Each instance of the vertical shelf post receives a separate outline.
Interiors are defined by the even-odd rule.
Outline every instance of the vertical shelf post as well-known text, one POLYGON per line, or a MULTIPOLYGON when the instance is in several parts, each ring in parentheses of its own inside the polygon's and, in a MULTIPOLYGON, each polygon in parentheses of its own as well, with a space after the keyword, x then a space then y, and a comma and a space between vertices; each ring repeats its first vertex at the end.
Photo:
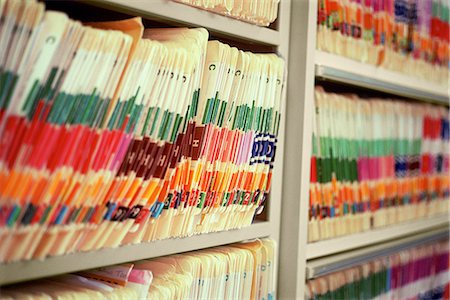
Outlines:
POLYGON ((278 284, 278 294, 280 299, 302 299, 304 295, 308 214, 308 203, 312 133, 312 121, 314 94, 314 60, 316 33, 316 23, 317 1, 297 0, 292 2, 291 11, 289 59, 286 120, 285 136, 290 138, 285 140, 284 149, 283 196, 280 241, 280 262, 278 284))

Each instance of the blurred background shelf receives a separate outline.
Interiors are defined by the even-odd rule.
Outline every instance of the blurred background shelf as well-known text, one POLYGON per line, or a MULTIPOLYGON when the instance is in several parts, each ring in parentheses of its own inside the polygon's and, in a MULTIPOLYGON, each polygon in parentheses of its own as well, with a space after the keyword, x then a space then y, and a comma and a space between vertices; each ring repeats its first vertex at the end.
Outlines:
POLYGON ((362 63, 345 57, 315 50, 315 74, 317 78, 349 84, 380 91, 421 100, 438 104, 449 105, 449 87, 440 85, 439 84, 415 77, 409 76, 371 65, 362 63))
POLYGON ((354 234, 316 242, 306 244, 306 259, 309 260, 317 258, 336 254, 342 252, 393 240, 413 235, 417 235, 421 233, 439 228, 444 228, 448 229, 449 225, 449 217, 446 213, 439 216, 387 226, 382 228, 354 234))
POLYGON ((423 245, 441 240, 447 238, 449 233, 449 227, 442 227, 404 238, 399 238, 388 242, 366 247, 360 249, 326 257, 315 259, 307 262, 306 267, 307 277, 305 278, 310 279, 355 266, 359 265, 374 259, 384 257, 412 247, 423 245))

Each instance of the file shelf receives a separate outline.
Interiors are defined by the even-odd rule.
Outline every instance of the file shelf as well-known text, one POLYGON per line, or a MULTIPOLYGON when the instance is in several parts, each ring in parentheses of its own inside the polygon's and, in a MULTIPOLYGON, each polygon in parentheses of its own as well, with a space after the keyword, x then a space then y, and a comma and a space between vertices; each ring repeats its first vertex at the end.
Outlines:
POLYGON ((139 244, 122 246, 118 248, 107 248, 89 252, 82 252, 46 258, 45 260, 38 260, 18 262, 1 265, 0 270, 0 285, 8 284, 23 281, 100 267, 128 262, 202 249, 258 238, 267 237, 271 235, 272 230, 270 222, 259 222, 242 229, 198 235, 184 238, 171 239, 139 244))
POLYGON ((413 247, 423 245, 445 239, 449 234, 448 221, 446 226, 441 226, 432 230, 425 230, 424 232, 401 238, 397 238, 387 242, 382 242, 378 244, 330 256, 314 259, 307 262, 306 277, 310 279, 325 275, 361 264, 363 262, 390 255, 403 250, 413 247))
POLYGON ((178 25, 203 27, 212 32, 232 38, 238 38, 248 42, 252 42, 275 47, 281 45, 281 36, 279 31, 272 29, 258 26, 235 19, 213 13, 169 0, 135 0, 131 1, 115 0, 98 0, 96 1, 86 1, 90 4, 110 9, 159 21, 176 23, 178 25))
POLYGON ((362 63, 345 57, 316 50, 315 53, 315 75, 317 78, 334 81, 381 91, 396 95, 408 97, 439 104, 449 105, 449 88, 433 82, 428 82, 424 80, 388 70, 372 65, 362 63))
POLYGON ((306 244, 306 259, 309 260, 332 255, 370 245, 394 240, 402 237, 409 236, 429 231, 438 228, 448 228, 449 224, 449 216, 445 214, 436 217, 393 225, 378 229, 374 229, 369 231, 331 239, 306 244))
MULTIPOLYGON (((13 283, 116 264, 151 258, 223 245, 259 238, 269 237, 278 242, 280 224, 283 153, 285 109, 285 90, 281 107, 280 133, 278 137, 277 152, 277 158, 274 165, 272 185, 269 201, 265 208, 266 212, 265 220, 257 220, 250 226, 239 229, 198 235, 182 238, 170 239, 131 245, 126 245, 116 248, 106 248, 89 252, 81 252, 59 256, 48 257, 43 260, 22 261, 0 264, 0 286, 13 283)), ((89 15, 89 8, 102 9, 102 14, 119 13, 131 16, 139 16, 146 20, 153 21, 159 24, 166 24, 170 27, 186 26, 191 28, 196 27, 204 27, 215 37, 224 38, 228 41, 235 41, 246 46, 250 49, 254 48, 256 52, 262 48, 278 54, 287 61, 288 53, 290 11, 290 0, 283 0, 279 7, 277 30, 262 27, 168 0, 98 0, 94 1, 82 1, 82 5, 86 8, 85 14, 89 15)))
POLYGON ((419 101, 449 106, 449 87, 363 63, 333 54, 316 50, 317 15, 318 1, 293 1, 291 8, 291 28, 289 48, 289 72, 287 96, 288 102, 286 122, 285 161, 283 177, 283 198, 280 241, 280 266, 278 286, 279 297, 285 299, 303 299, 305 294, 305 284, 307 277, 316 271, 306 272, 311 268, 317 267, 323 269, 334 267, 342 257, 353 257, 358 249, 386 249, 390 243, 397 242, 396 247, 402 244, 407 245, 410 239, 416 239, 421 236, 431 236, 439 230, 441 237, 448 235, 449 215, 441 215, 436 217, 403 223, 342 237, 311 243, 307 243, 309 204, 309 186, 312 143, 314 95, 315 80, 333 82, 333 86, 346 85, 346 91, 351 91, 351 87, 363 88, 369 91, 379 92, 411 98, 411 101, 419 101), (313 265, 313 260, 317 262, 320 257, 320 263, 313 265))

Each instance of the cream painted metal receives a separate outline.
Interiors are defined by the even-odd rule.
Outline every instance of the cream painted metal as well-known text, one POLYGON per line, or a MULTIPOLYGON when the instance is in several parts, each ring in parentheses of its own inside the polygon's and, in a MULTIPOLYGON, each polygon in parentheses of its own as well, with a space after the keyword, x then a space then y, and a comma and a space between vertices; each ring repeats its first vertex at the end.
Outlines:
POLYGON ((164 23, 171 22, 178 24, 190 26, 203 27, 214 33, 222 34, 230 37, 267 45, 278 46, 282 44, 281 32, 268 28, 258 26, 235 19, 217 14, 204 10, 168 0, 96 0, 98 1, 87 1, 94 5, 130 14, 164 22, 164 23))
POLYGON ((283 177, 283 196, 281 225, 279 249, 280 249, 278 291, 279 299, 303 299, 305 278, 306 256, 305 248, 307 240, 308 204, 311 147, 314 86, 314 59, 316 28, 317 1, 299 0, 293 0, 291 7, 291 29, 289 49, 289 71, 287 95, 287 103, 284 157, 285 161, 283 177))
POLYGON ((332 255, 354 249, 383 242, 395 240, 404 237, 419 234, 439 228, 449 228, 449 216, 445 214, 436 217, 388 226, 384 228, 371 230, 366 232, 358 233, 346 236, 316 242, 307 244, 306 249, 306 256, 307 260, 332 255))
MULTIPOLYGON (((0 285, 93 268, 189 251, 227 244, 257 238, 270 237, 279 242, 282 185, 283 171, 284 135, 285 126, 286 87, 282 109, 284 113, 280 125, 280 131, 277 147, 277 156, 273 172, 272 188, 268 208, 268 216, 266 221, 256 223, 244 229, 212 233, 178 239, 172 239, 134 245, 128 245, 113 249, 103 249, 91 252, 77 253, 55 257, 51 257, 41 261, 27 261, 0 265, 0 285)), ((288 63, 290 14, 291 0, 282 0, 279 7, 278 24, 278 30, 261 27, 167 0, 99 0, 97 1, 84 1, 88 4, 153 20, 163 23, 181 25, 192 27, 204 27, 218 36, 248 44, 250 50, 253 44, 257 46, 271 46, 288 63)))
POLYGON ((308 279, 314 278, 358 265, 365 262, 378 258, 390 255, 402 250, 417 246, 423 245, 445 239, 449 234, 448 221, 447 225, 436 227, 438 228, 425 230, 420 233, 411 233, 412 235, 405 237, 392 240, 388 242, 383 242, 354 250, 348 251, 341 253, 311 260, 307 262, 307 269, 306 271, 308 279))
POLYGON ((421 79, 367 64, 334 54, 319 51, 315 51, 315 73, 316 77, 363 87, 390 93, 396 95, 408 97, 439 104, 449 105, 450 87, 441 85, 421 79))
POLYGON ((52 257, 42 260, 27 261, 8 264, 0 266, 0 280, 1 284, 5 284, 72 272, 99 267, 167 255, 212 247, 262 237, 270 236, 272 230, 270 222, 262 222, 243 229, 192 236, 192 237, 164 240, 140 244, 130 245, 114 248, 101 249, 97 251, 85 252, 52 257))

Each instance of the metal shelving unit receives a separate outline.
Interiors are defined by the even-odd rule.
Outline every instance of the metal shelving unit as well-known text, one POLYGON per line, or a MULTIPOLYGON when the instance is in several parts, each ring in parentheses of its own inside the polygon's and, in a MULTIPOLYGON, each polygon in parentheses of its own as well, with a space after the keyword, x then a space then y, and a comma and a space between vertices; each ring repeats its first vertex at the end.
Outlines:
MULTIPOLYGON (((440 231, 439 236, 448 236, 449 216, 445 215, 400 224, 314 243, 307 243, 308 222, 310 163, 312 144, 312 119, 314 103, 314 89, 315 79, 324 80, 365 88, 432 103, 449 106, 449 86, 443 86, 414 77, 394 72, 336 55, 316 50, 317 1, 293 1, 291 9, 291 30, 289 46, 290 47, 287 110, 285 153, 284 157, 285 163, 283 177, 283 199, 280 241, 279 297, 285 299, 304 299, 305 282, 310 274, 319 274, 319 270, 326 270, 338 267, 337 262, 345 258, 348 262, 362 248, 372 249, 382 253, 388 249, 394 249, 390 243, 397 242, 396 248, 408 245, 409 239, 416 240, 421 237, 433 235, 436 231, 440 231)), ((369 252, 372 257, 375 252, 369 252)))
POLYGON ((388 70, 372 65, 366 64, 344 57, 334 54, 319 51, 315 51, 315 75, 317 78, 339 82, 381 91, 396 95, 417 99, 438 104, 449 105, 449 100, 450 90, 449 86, 444 86, 415 77, 410 76, 388 70))
MULTIPOLYGON (((196 250, 233 243, 256 238, 270 237, 277 241, 279 240, 283 163, 285 116, 281 117, 280 130, 277 147, 277 157, 274 167, 271 194, 267 209, 267 216, 265 221, 259 221, 248 227, 236 230, 212 233, 177 239, 171 239, 133 245, 128 245, 115 248, 101 249, 97 251, 77 253, 37 260, 0 264, 0 285, 29 280, 104 266, 183 252, 196 250)), ((107 12, 118 12, 134 16, 139 16, 145 19, 174 26, 203 27, 207 29, 216 36, 221 37, 247 45, 250 50, 254 46, 256 50, 264 47, 277 53, 287 61, 289 48, 290 0, 284 0, 280 3, 278 18, 278 30, 262 27, 171 1, 167 0, 82 0, 85 5, 105 9, 107 12)), ((281 113, 285 111, 285 99, 282 105, 281 113)))
POLYGON ((204 27, 216 36, 275 51, 285 59, 289 70, 285 101, 283 102, 279 141, 268 210, 267 220, 243 229, 147 243, 53 257, 42 260, 29 261, 0 265, 0 285, 142 259, 207 248, 255 238, 270 237, 279 242, 278 295, 280 299, 302 299, 304 295, 305 279, 357 262, 350 257, 368 258, 385 249, 396 249, 413 241, 424 240, 448 234, 449 215, 431 219, 419 220, 348 236, 307 244, 309 178, 310 166, 314 85, 315 78, 335 81, 441 104, 449 105, 449 88, 334 55, 315 50, 316 33, 317 1, 299 0, 281 0, 278 21, 278 29, 261 27, 168 0, 82 0, 86 4, 171 25, 194 27, 204 27))

